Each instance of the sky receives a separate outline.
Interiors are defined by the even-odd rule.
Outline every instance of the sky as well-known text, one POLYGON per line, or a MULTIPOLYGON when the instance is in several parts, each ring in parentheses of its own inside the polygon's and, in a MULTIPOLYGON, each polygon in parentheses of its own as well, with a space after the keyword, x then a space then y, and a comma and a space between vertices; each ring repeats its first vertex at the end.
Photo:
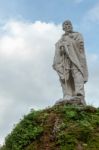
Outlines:
POLYGON ((88 82, 85 86, 86 97, 86 101, 88 105, 92 105, 99 108, 99 39, 99 1, 97 0, 40 0, 4 0, 0 0, 0 144, 4 144, 4 138, 13 130, 14 124, 18 123, 20 119, 32 109, 42 109, 54 105, 55 102, 62 97, 62 92, 59 80, 56 72, 52 68, 53 61, 55 50, 55 44, 62 34, 62 30, 61 25, 64 20, 70 19, 73 22, 74 30, 83 34, 85 46, 89 74, 89 78, 88 82))

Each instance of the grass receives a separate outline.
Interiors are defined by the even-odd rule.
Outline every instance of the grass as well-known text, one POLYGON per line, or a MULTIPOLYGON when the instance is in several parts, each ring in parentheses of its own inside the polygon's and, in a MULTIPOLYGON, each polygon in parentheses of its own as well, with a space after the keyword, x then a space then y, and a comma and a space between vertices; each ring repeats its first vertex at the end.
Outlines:
POLYGON ((16 125, 12 131, 5 139, 5 144, 0 150, 98 150, 99 148, 99 108, 95 108, 91 106, 81 107, 83 106, 64 105, 61 105, 57 106, 53 106, 52 108, 48 108, 40 111, 32 111, 26 116, 16 125))

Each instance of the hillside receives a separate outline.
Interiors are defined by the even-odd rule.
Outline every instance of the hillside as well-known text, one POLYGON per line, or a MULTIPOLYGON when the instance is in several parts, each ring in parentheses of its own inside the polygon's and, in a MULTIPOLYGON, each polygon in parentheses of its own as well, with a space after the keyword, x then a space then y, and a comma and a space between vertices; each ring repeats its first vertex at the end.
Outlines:
POLYGON ((11 133, 7 136, 5 140, 5 144, 0 150, 99 150, 99 108, 95 108, 91 106, 86 106, 68 105, 64 104, 66 105, 57 105, 50 108, 45 108, 47 109, 37 111, 31 110, 31 112, 27 115, 16 125, 11 133))

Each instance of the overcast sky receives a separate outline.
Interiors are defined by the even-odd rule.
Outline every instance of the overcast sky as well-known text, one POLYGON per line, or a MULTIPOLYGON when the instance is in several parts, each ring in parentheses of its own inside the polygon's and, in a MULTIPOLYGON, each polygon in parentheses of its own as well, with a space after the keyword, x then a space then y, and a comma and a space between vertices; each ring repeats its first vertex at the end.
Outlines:
POLYGON ((97 0, 40 0, 0 0, 0 144, 3 144, 5 136, 12 130, 14 124, 17 123, 22 116, 28 113, 32 108, 36 109, 40 109, 44 108, 48 106, 52 106, 55 102, 57 100, 62 97, 62 92, 57 74, 52 68, 54 53, 54 46, 56 42, 60 37, 62 33, 61 25, 64 20, 69 19, 73 22, 74 30, 82 33, 84 37, 88 66, 89 74, 89 80, 85 87, 86 91, 86 98, 87 104, 93 105, 99 108, 99 1, 97 0))

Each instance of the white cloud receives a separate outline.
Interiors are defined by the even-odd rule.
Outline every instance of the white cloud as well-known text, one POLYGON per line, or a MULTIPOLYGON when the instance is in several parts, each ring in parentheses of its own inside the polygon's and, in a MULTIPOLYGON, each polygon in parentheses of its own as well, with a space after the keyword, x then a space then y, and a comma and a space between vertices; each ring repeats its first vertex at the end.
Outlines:
POLYGON ((61 94, 58 82, 59 81, 55 78, 56 76, 52 68, 53 59, 54 55, 54 45, 56 41, 57 41, 59 37, 61 32, 60 27, 60 25, 55 25, 52 23, 45 23, 38 21, 34 23, 28 23, 16 21, 9 21, 8 23, 4 25, 1 29, 3 34, 0 37, 0 107, 3 109, 0 109, 0 116, 2 116, 0 120, 0 140, 2 144, 2 140, 7 133, 7 132, 11 130, 13 124, 21 118, 23 114, 28 111, 33 107, 34 109, 45 107, 49 105, 52 105, 55 101, 61 94), (58 92, 60 94, 57 94, 57 90, 58 92), (55 83, 53 82, 55 79, 55 83), (57 86, 56 88, 54 87, 57 86))
POLYGON ((0 53, 1 53, 7 56, 7 55, 9 56, 10 55, 18 57, 21 56, 24 58, 25 56, 27 59, 28 55, 30 57, 32 53, 35 59, 35 55, 39 55, 37 54, 41 52, 40 51, 39 49, 43 48, 41 47, 43 46, 45 50, 45 48, 47 44, 51 44, 47 42, 49 38, 51 43, 52 42, 54 37, 51 35, 54 34, 56 31, 54 29, 54 24, 48 24, 39 22, 39 21, 34 24, 29 24, 20 22, 16 22, 10 21, 12 22, 7 23, 4 28, 5 32, 4 36, 2 37, 1 38, 0 43, 1 43, 0 47, 1 51, 0 53), (42 43, 45 39, 45 46, 43 45, 42 44, 42 43), (52 32, 49 31, 53 30, 52 32))
MULTIPOLYGON (((62 96, 61 88, 58 79, 58 77, 55 72, 52 68, 53 59, 54 55, 54 44, 59 38, 61 34, 61 25, 56 25, 52 23, 46 23, 38 21, 34 23, 29 23, 17 21, 10 21, 2 27, 3 33, 0 37, 0 109, 0 116, 2 116, 0 120, 0 139, 3 139, 6 135, 12 128, 13 124, 17 122, 20 118, 32 108, 38 109, 39 108, 43 108, 49 105, 52 105, 58 99, 62 96)), ((98 98, 99 100, 99 96, 97 93, 97 89, 99 89, 99 85, 97 84, 99 80, 98 78, 99 74, 97 67, 99 65, 98 61, 99 57, 95 54, 88 54, 88 62, 91 73, 95 72, 94 73, 95 78, 93 78, 93 73, 90 77, 89 81, 86 86, 86 93, 87 97, 86 98, 88 103, 94 99, 94 104, 99 105, 98 98)))

